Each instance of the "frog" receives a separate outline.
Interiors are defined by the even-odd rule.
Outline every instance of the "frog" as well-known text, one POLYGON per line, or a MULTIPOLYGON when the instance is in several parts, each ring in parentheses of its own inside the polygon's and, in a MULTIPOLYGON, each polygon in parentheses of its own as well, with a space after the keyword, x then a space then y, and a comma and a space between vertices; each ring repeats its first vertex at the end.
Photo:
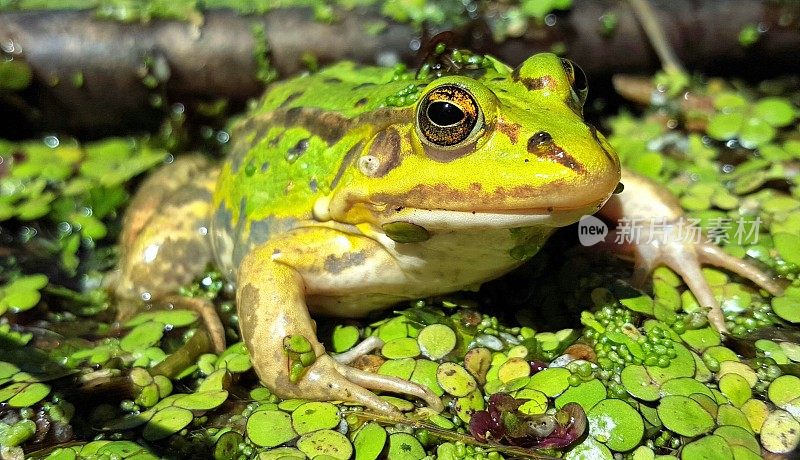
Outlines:
MULTIPOLYGON (((605 136, 583 118, 587 79, 575 62, 542 52, 513 67, 489 57, 479 71, 423 76, 406 71, 343 62, 271 85, 251 109, 232 124, 227 157, 219 163, 201 155, 180 157, 145 180, 126 213, 121 236, 121 258, 110 289, 118 298, 148 301, 168 296, 200 274, 211 262, 233 283, 241 336, 260 381, 280 398, 350 402, 388 414, 397 410, 377 394, 388 391, 419 400, 435 411, 443 410, 442 401, 425 386, 394 377, 368 372, 351 365, 354 358, 382 345, 374 336, 363 342, 356 353, 329 354, 317 337, 313 315, 354 319, 411 300, 471 289, 514 270, 535 255, 554 231, 595 213, 610 219, 631 216, 676 222, 684 214, 675 197, 660 185, 624 168, 605 136)), ((708 313, 709 323, 724 333, 724 316, 700 270, 707 263, 736 273, 776 295, 782 286, 755 264, 732 256, 710 242, 670 241, 657 236, 627 245, 620 251, 634 258, 634 281, 644 285, 655 266, 665 265, 677 272, 708 313)))

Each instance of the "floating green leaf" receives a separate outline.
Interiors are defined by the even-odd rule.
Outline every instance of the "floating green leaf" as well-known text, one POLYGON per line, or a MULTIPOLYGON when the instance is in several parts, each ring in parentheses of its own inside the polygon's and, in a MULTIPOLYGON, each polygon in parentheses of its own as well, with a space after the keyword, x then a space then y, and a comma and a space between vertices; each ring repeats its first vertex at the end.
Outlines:
POLYGON ((694 459, 723 460, 733 460, 734 456, 729 446, 722 436, 712 435, 702 437, 695 441, 688 443, 684 448, 681 454, 681 459, 689 460, 694 459))
POLYGON ((343 460, 348 460, 353 453, 353 447, 347 438, 340 433, 330 430, 319 430, 301 436, 297 443, 297 447, 310 458, 314 458, 321 455, 324 455, 343 460))
POLYGON ((389 436, 389 449, 388 458, 394 460, 420 460, 426 456, 425 450, 419 441, 412 435, 405 433, 395 433, 389 436))
POLYGON ((193 419, 193 415, 191 411, 177 407, 167 407, 157 411, 153 417, 148 421, 143 430, 142 434, 143 438, 149 441, 153 441, 167 437, 178 432, 188 425, 193 419))
POLYGON ((443 324, 432 324, 422 329, 419 334, 417 339, 421 350, 424 355, 433 360, 438 360, 444 357, 454 349, 456 345, 456 334, 451 328, 443 324))
POLYGON ((658 408, 658 414, 665 427, 683 436, 696 436, 708 432, 714 428, 714 421, 710 414, 697 402, 687 397, 683 396, 670 395, 661 399, 658 408))
POLYGON ((587 414, 590 435, 598 441, 603 443, 613 451, 625 452, 634 448, 638 445, 644 434, 644 423, 640 414, 627 403, 618 399, 606 399, 596 404, 587 414))
POLYGON ((150 321, 138 325, 120 340, 120 348, 125 351, 130 352, 147 348, 157 344, 163 335, 164 325, 160 322, 150 321))
POLYGON ((354 439, 355 456, 355 460, 376 460, 380 455, 384 448, 388 436, 385 429, 376 423, 371 422, 365 424, 357 433, 354 439))
POLYGON ((274 410, 257 410, 251 414, 247 421, 246 429, 248 437, 254 444, 264 447, 274 447, 294 439, 298 436, 292 425, 291 416, 285 412, 274 410))
POLYGON ((461 366, 457 364, 448 362, 440 365, 437 370, 437 382, 444 391, 456 397, 465 397, 477 388, 477 384, 474 378, 461 366))
POLYGON ((292 420, 292 424, 296 432, 301 435, 314 431, 325 429, 331 429, 337 427, 341 419, 338 413, 338 408, 332 404, 324 402, 309 402, 300 406, 294 410, 291 416, 292 420))

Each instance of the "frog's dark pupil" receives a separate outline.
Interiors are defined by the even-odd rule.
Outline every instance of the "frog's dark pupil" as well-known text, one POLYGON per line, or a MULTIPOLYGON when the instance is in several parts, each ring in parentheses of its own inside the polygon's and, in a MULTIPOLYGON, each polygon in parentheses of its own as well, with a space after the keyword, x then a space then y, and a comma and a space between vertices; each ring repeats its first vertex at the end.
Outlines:
POLYGON ((451 103, 444 101, 435 101, 430 104, 427 109, 427 117, 435 124, 443 127, 455 125, 463 120, 465 116, 464 112, 457 106, 451 103))

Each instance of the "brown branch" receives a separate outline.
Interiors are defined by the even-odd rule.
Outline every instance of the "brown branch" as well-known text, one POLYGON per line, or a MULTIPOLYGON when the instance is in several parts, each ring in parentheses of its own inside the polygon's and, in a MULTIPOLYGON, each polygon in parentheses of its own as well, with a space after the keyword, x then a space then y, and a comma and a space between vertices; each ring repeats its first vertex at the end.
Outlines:
MULTIPOLYGON (((154 21, 142 24, 122 24, 94 19, 92 12, 41 11, 0 14, 0 42, 6 50, 12 42, 18 59, 24 59, 33 69, 34 81, 28 89, 14 94, 0 93, 0 137, 22 137, 52 130, 94 136, 122 131, 155 128, 163 118, 166 108, 152 107, 154 97, 191 106, 199 101, 227 98, 235 107, 262 92, 254 56, 257 43, 251 29, 254 23, 262 26, 269 46, 271 63, 281 76, 304 69, 304 52, 314 56, 322 64, 346 58, 365 63, 396 59, 413 63, 412 43, 419 37, 412 27, 387 21, 375 8, 341 12, 339 20, 331 24, 318 23, 309 9, 282 9, 257 17, 246 17, 224 10, 206 12, 202 26, 173 21, 154 21), (149 81, 161 83, 153 90, 142 82, 149 71, 149 81), (368 29, 381 22, 387 25, 378 33, 369 33, 368 29)), ((690 0, 652 0, 653 11, 682 64, 691 70, 755 77, 800 72, 800 28, 800 2, 733 0, 696 1, 690 0), (744 26, 759 24, 768 30, 748 49, 738 43, 738 34, 744 26)), ((529 26, 523 36, 494 44, 486 26, 505 4, 486 2, 483 21, 474 21, 458 32, 456 45, 491 53, 514 65, 536 51, 548 50, 556 43, 564 43, 568 57, 579 63, 596 85, 616 73, 652 73, 660 65, 628 3, 605 0, 579 0, 570 11, 557 15, 554 26, 529 26), (615 14, 618 22, 613 34, 603 36, 599 19, 605 13, 615 14)))

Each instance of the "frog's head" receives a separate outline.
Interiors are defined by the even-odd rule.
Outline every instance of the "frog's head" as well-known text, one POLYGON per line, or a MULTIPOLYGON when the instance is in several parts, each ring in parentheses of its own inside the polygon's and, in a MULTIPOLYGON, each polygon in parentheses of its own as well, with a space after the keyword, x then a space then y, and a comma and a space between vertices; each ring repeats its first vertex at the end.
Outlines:
POLYGON ((329 205, 330 218, 349 223, 368 222, 383 226, 399 223, 431 229, 520 227, 527 226, 562 226, 577 221, 582 215, 594 213, 611 195, 620 180, 620 166, 616 155, 602 135, 582 120, 582 105, 586 95, 585 77, 577 66, 552 54, 539 54, 529 58, 513 71, 505 66, 478 79, 461 76, 446 76, 433 81, 425 87, 415 105, 401 109, 382 109, 390 113, 371 114, 376 128, 333 191, 329 205))

